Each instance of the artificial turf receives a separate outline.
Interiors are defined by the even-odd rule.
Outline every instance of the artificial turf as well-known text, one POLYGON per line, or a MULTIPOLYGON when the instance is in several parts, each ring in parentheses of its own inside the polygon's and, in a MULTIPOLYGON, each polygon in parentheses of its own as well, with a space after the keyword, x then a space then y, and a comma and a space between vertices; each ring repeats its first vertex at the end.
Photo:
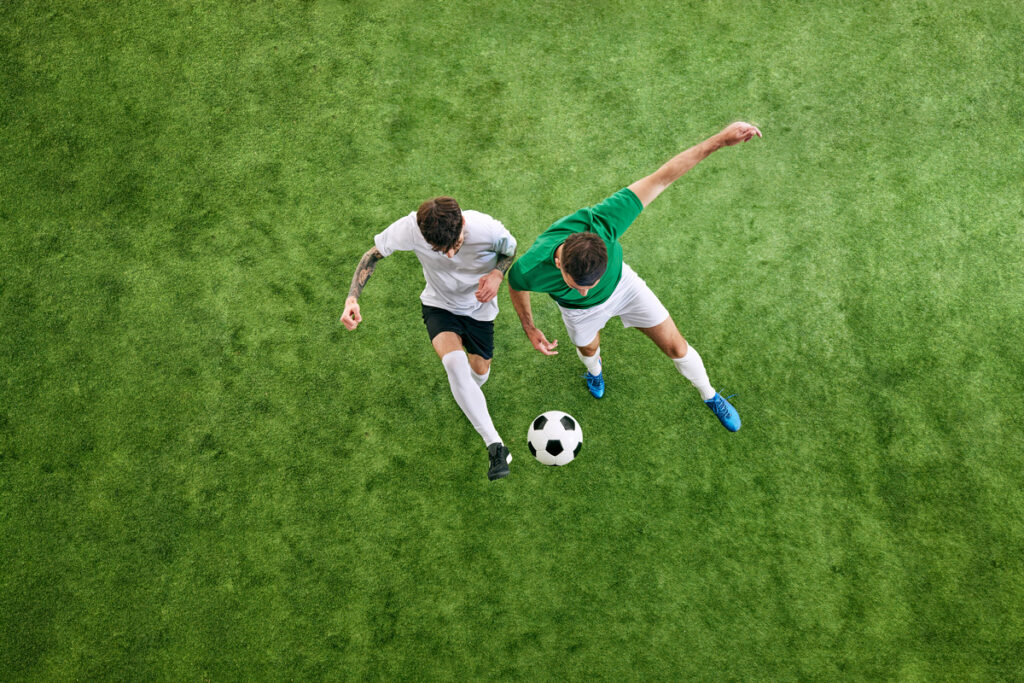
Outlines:
POLYGON ((1024 679, 1024 267, 1024 52, 1024 9, 1018 2, 444 2, 386 2, 3 2, 0 11, 0 678, 21 679, 988 680, 1024 679), (555 219, 600 200, 738 118, 759 124, 765 138, 716 153, 662 194, 622 238, 627 260, 654 289, 706 363, 715 386, 735 393, 744 428, 727 434, 671 365, 644 336, 613 321, 601 338, 609 393, 594 402, 553 304, 534 295, 535 318, 562 353, 546 359, 530 347, 502 287, 493 370, 485 389, 494 421, 515 455, 509 479, 488 483, 484 447, 455 404, 419 317, 420 267, 411 253, 382 260, 362 297, 363 325, 349 333, 337 323, 353 270, 376 233, 432 195, 447 194, 502 221, 525 247, 555 219), (574 414, 586 434, 580 458, 565 468, 544 468, 530 458, 523 439, 531 418, 550 408, 574 414))

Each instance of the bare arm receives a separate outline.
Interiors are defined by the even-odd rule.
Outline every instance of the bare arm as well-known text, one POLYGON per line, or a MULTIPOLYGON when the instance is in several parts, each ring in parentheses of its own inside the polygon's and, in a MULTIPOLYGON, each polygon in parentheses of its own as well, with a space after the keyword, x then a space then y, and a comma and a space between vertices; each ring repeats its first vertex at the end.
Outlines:
POLYGON ((750 140, 754 135, 761 137, 761 132, 756 126, 743 122, 737 122, 730 125, 717 134, 678 154, 663 165, 654 173, 633 183, 629 187, 646 207, 671 184, 711 154, 719 149, 750 140))
POLYGON ((476 295, 477 300, 483 302, 489 301, 495 297, 501 282, 514 260, 515 252, 510 255, 500 254, 493 270, 479 280, 479 285, 476 295))
POLYGON ((495 270, 499 270, 503 278, 514 261, 516 250, 510 255, 500 255, 495 265, 495 270))
POLYGON ((365 253, 358 264, 352 280, 348 296, 350 298, 358 299, 365 285, 376 266, 377 261, 384 258, 375 245, 365 253))
POLYGON ((554 350, 557 346, 557 339, 551 342, 547 340, 544 334, 534 325, 529 292, 518 291, 509 286, 510 298, 520 320, 524 330, 535 349, 546 355, 555 355, 559 352, 554 350))
POLYGON ((344 311, 340 320, 348 330, 354 330, 362 320, 358 303, 358 299, 370 276, 373 272, 378 261, 384 257, 378 250, 375 245, 365 253, 358 264, 352 280, 344 311))

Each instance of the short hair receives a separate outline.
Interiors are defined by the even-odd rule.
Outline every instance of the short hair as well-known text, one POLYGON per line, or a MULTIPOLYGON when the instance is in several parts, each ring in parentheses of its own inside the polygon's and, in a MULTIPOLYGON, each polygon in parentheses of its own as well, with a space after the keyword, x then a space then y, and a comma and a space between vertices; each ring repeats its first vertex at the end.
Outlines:
POLYGON ((435 251, 446 252, 454 248, 457 244, 463 227, 462 212, 456 200, 452 197, 442 196, 422 202, 417 212, 417 223, 424 238, 432 247, 435 251))
POLYGON ((587 287, 592 285, 602 277, 607 267, 608 259, 608 252, 604 242, 596 233, 573 233, 563 244, 561 262, 564 269, 580 287, 587 287))

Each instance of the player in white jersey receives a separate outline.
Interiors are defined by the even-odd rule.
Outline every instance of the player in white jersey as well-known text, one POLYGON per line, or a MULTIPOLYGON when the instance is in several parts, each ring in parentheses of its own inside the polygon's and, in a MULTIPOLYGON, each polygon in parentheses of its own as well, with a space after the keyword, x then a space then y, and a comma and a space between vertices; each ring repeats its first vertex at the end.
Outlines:
POLYGON ((341 321, 347 329, 354 330, 362 320, 358 299, 377 262, 396 251, 413 251, 421 263, 427 286, 420 295, 423 319, 433 346, 445 368, 454 398, 487 447, 489 462, 488 479, 493 480, 507 477, 512 457, 494 427, 482 389, 489 376, 493 347, 493 322, 498 312, 496 293, 514 258, 517 242, 497 219, 476 211, 463 211, 452 197, 439 197, 423 203, 416 212, 401 218, 375 237, 375 245, 364 254, 355 272, 341 321))

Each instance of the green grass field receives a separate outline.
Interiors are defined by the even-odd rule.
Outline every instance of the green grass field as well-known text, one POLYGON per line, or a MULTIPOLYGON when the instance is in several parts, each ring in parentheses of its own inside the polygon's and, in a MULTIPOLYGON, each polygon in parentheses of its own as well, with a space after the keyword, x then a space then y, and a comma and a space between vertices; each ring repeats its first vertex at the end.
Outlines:
POLYGON ((0 680, 1024 680, 1024 666, 1024 6, 1013 0, 858 2, 411 2, 6 2, 0 13, 0 680), (503 286, 488 400, 495 423, 516 456, 509 479, 490 484, 483 445, 457 407, 419 317, 420 265, 410 253, 382 260, 362 297, 363 325, 349 333, 337 322, 355 265, 377 232, 427 198, 445 193, 504 222, 525 249, 553 220, 609 195, 735 119, 758 123, 765 138, 716 153, 666 191, 623 237, 626 260, 647 280, 703 357, 716 387, 735 394, 744 429, 727 434, 668 360, 641 334, 612 322, 601 337, 609 395, 591 400, 554 304, 534 295, 536 321, 563 352, 546 359, 527 343, 503 286), (576 415, 587 437, 576 463, 546 469, 530 458, 524 437, 531 418, 552 408, 576 415))

